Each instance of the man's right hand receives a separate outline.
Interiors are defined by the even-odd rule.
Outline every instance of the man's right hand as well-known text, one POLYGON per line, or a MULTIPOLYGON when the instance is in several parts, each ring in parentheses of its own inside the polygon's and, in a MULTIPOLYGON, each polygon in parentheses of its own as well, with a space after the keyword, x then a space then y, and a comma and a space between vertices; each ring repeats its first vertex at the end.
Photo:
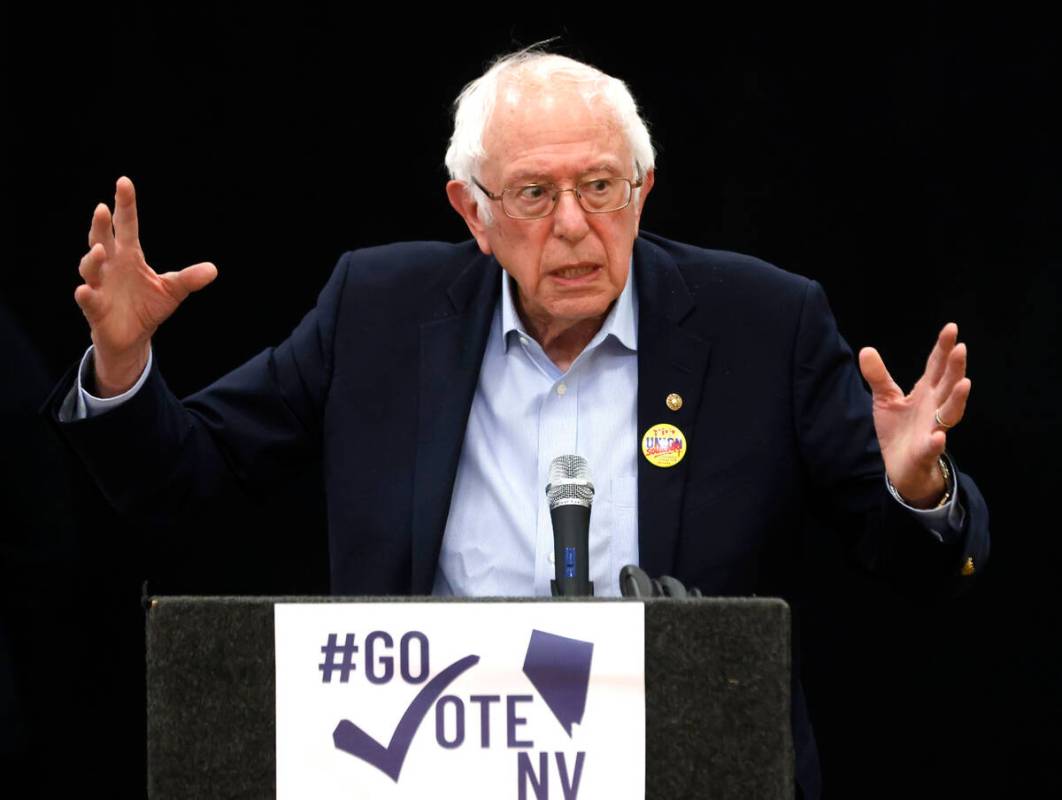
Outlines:
POLYGON ((218 273, 216 267, 210 262, 198 263, 176 272, 158 274, 147 264, 140 246, 134 187, 130 178, 122 177, 117 180, 113 218, 110 209, 101 202, 94 211, 89 236, 90 251, 81 259, 79 271, 85 282, 75 290, 75 299, 89 322, 94 346, 96 389, 100 397, 117 396, 134 385, 147 363, 151 337, 160 324, 167 319, 188 295, 212 282, 218 273))

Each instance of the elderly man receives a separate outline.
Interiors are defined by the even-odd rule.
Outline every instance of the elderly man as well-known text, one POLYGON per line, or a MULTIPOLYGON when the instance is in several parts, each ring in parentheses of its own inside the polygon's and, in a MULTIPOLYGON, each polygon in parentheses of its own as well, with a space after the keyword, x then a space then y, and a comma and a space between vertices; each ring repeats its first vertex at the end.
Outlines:
MULTIPOLYGON (((601 594, 617 594, 619 567, 636 562, 652 574, 669 573, 709 594, 791 594, 802 519, 829 515, 866 565, 894 578, 942 588, 966 581, 988 556, 987 510, 975 485, 944 455, 946 431, 961 420, 971 387, 954 323, 943 327, 919 382, 907 396, 894 384, 875 350, 863 349, 858 362, 874 396, 867 394, 818 284, 745 256, 691 247, 639 232, 640 215, 654 185, 653 150, 633 100, 622 82, 568 58, 526 51, 501 59, 459 96, 448 160, 448 199, 472 231, 473 242, 400 244, 346 253, 311 311, 289 338, 182 403, 168 391, 151 356, 150 336, 186 296, 210 283, 217 269, 207 262, 159 276, 147 264, 139 246, 133 184, 119 178, 114 209, 96 207, 76 298, 90 323, 94 348, 55 393, 52 408, 63 432, 90 465, 107 496, 123 509, 166 513, 235 484, 269 485, 310 459, 323 459, 328 498, 332 588, 342 594, 548 595, 553 537, 542 491, 551 459, 575 452, 588 458, 598 490, 591 522, 591 576, 601 594), (662 455, 648 445, 666 430, 676 448, 662 455), (365 441, 379 438, 387 448, 366 452, 365 441)), ((814 745, 798 692, 794 720, 799 779, 808 797, 819 793, 814 745)))

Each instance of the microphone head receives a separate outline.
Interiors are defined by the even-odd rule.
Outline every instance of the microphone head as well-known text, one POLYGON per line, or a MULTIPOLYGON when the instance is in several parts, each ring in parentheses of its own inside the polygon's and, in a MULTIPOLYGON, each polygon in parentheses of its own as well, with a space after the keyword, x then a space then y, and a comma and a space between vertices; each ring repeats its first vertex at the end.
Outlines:
POLYGON ((549 481, 545 489, 550 509, 565 505, 578 505, 590 508, 594 493, 594 487, 590 480, 590 472, 586 459, 577 455, 561 455, 551 461, 549 472, 549 481))

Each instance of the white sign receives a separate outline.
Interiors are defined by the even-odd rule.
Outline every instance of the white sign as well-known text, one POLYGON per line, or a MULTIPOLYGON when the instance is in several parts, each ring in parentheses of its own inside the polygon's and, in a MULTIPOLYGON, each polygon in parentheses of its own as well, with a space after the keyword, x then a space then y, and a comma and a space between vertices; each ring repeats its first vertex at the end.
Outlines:
POLYGON ((640 603, 440 603, 398 602, 283 604, 275 605, 277 798, 431 800, 480 798, 524 800, 616 800, 645 798, 644 606, 640 603))

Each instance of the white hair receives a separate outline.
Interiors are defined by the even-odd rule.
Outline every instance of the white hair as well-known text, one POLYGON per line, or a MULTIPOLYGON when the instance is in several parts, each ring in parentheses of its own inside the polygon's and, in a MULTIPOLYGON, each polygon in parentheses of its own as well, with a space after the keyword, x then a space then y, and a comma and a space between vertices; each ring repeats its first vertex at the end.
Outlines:
MULTIPOLYGON (((636 181, 655 167, 655 154, 646 124, 639 114, 636 102, 624 82, 589 65, 564 56, 545 52, 536 44, 520 51, 499 57, 484 74, 465 86, 455 101, 454 130, 444 159, 451 179, 462 181, 477 202, 479 218, 486 225, 493 220, 489 199, 472 182, 472 178, 487 156, 483 141, 502 83, 513 82, 524 86, 543 87, 558 77, 577 83, 587 100, 600 99, 615 116, 633 155, 633 173, 636 181)), ((633 201, 637 202, 639 193, 636 189, 633 201)))

